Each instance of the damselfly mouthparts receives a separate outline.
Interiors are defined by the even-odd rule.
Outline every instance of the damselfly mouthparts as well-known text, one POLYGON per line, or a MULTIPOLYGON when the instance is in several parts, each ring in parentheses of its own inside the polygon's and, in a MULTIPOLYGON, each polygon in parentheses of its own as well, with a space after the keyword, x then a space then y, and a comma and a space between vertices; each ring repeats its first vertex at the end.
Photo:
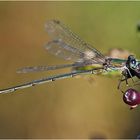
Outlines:
POLYGON ((47 32, 51 38, 52 40, 46 44, 45 48, 46 48, 48 52, 66 60, 70 60, 74 62, 72 63, 63 65, 47 66, 26 67, 18 70, 17 72, 20 73, 36 72, 43 71, 53 70, 65 68, 71 68, 75 70, 72 72, 53 76, 44 78, 38 80, 34 80, 30 82, 16 86, 13 87, 0 90, 0 93, 9 93, 15 91, 19 89, 23 89, 29 87, 53 81, 64 78, 73 77, 77 75, 86 74, 91 74, 106 73, 116 71, 118 71, 122 73, 122 77, 119 82, 118 89, 120 89, 120 86, 121 82, 126 81, 126 84, 128 84, 127 80, 134 77, 135 76, 139 78, 140 78, 140 63, 139 61, 135 59, 133 55, 128 56, 128 59, 114 58, 105 56, 91 45, 82 40, 81 38, 72 32, 69 28, 59 21, 55 20, 51 20, 46 23, 45 27, 47 32), (88 65, 88 70, 87 68, 88 65))

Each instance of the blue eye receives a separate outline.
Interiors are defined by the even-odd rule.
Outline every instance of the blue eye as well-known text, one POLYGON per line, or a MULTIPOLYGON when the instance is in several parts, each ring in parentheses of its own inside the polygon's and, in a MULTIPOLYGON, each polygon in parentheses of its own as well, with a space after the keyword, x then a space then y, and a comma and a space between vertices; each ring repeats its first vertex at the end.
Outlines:
POLYGON ((130 62, 130 66, 133 68, 136 68, 136 60, 134 59, 133 58, 130 62))
POLYGON ((136 64, 136 60, 132 60, 130 63, 134 65, 136 64))

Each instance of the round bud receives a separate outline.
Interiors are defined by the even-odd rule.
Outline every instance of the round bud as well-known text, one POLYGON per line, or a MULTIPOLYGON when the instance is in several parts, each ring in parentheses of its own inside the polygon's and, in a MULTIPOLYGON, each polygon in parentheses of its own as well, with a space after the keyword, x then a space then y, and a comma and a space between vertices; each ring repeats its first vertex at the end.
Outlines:
POLYGON ((135 107, 139 104, 140 104, 140 93, 134 89, 131 88, 127 90, 124 92, 123 99, 123 101, 127 104, 131 106, 131 109, 135 107))

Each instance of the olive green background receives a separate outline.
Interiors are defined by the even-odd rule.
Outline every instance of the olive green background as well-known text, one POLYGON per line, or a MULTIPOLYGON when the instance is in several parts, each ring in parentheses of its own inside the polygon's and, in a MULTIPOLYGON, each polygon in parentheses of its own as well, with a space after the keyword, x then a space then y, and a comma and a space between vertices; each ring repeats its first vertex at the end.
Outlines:
MULTIPOLYGON (((122 48, 134 53, 138 57, 140 57, 140 39, 136 27, 140 19, 140 2, 82 2, 77 2, 0 2, 0 87, 1 89, 40 78, 55 74, 67 72, 71 70, 61 70, 50 72, 23 74, 17 74, 16 69, 27 66, 46 65, 69 63, 54 56, 49 54, 43 47, 50 39, 44 29, 44 25, 47 20, 54 19, 58 19, 68 26, 82 38, 95 47, 103 53, 107 53, 110 48, 122 48)), ((82 138, 136 138, 140 133, 140 107, 130 111, 128 106, 122 101, 122 93, 117 90, 118 78, 111 78, 92 75, 93 79, 92 83, 88 81, 89 76, 85 76, 78 78, 65 79, 26 89, 17 91, 11 94, 4 95, 0 95, 0 138, 82 138)))

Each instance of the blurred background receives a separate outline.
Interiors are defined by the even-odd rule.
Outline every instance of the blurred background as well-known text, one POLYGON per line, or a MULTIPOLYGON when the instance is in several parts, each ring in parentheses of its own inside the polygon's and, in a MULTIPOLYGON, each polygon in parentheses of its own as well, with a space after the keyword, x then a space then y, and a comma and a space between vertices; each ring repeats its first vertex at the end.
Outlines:
MULTIPOLYGON (((68 70, 60 70, 51 72, 47 72, 24 74, 17 74, 16 69, 27 66, 48 65, 68 63, 63 60, 59 59, 48 53, 43 47, 50 39, 45 31, 44 25, 47 20, 53 19, 57 19, 63 22, 83 39, 105 54, 112 48, 121 48, 130 51, 140 58, 140 38, 137 26, 140 20, 140 2, 59 2, 44 2, 0 2, 0 89, 16 85, 51 75, 61 73, 68 72, 68 70)), ((92 75, 93 80, 90 76, 83 76, 80 78, 74 78, 61 80, 30 88, 17 91, 11 94, 0 95, 0 138, 73 138, 85 138, 89 139, 96 138, 136 138, 140 133, 140 126, 139 122, 140 114, 140 106, 130 111, 128 106, 122 101, 122 93, 117 90, 118 78, 111 78, 100 76, 96 76, 92 75)))

